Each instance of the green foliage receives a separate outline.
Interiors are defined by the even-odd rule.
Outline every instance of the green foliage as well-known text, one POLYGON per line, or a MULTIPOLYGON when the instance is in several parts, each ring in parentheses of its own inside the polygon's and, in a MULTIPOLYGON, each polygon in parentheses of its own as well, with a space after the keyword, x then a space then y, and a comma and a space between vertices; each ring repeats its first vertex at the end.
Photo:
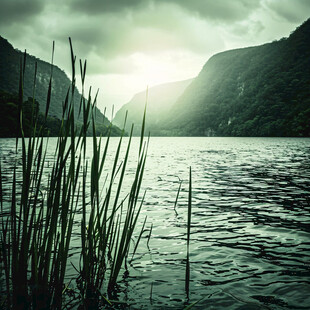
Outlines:
MULTIPOLYGON (((18 102, 19 100, 17 95, 12 95, 5 92, 0 92, 0 106, 1 112, 0 133, 0 137, 16 137, 17 134, 20 138, 22 134, 20 129, 19 116, 18 102)), ((24 134, 25 136, 29 136, 31 134, 31 130, 34 124, 34 118, 38 117, 39 109, 39 103, 31 98, 29 97, 27 101, 23 102, 22 109, 23 118, 22 119, 24 134)))
MULTIPOLYGON (((29 97, 27 101, 24 101, 22 106, 23 114, 23 129, 25 137, 29 137, 31 134, 31 130, 34 123, 32 112, 34 106, 34 117, 37 117, 37 125, 41 128, 41 132, 44 136, 57 137, 61 127, 62 121, 54 116, 49 116, 45 117, 41 111, 39 102, 30 97, 29 97)), ((18 112, 18 95, 12 95, 2 91, 0 91, 0 108, 2 112, 0 118, 0 137, 16 137, 17 134, 21 138, 21 135, 18 112)), ((111 136, 119 136, 121 132, 119 128, 107 122, 103 119, 102 122, 96 121, 95 134, 97 136, 106 136, 110 130, 111 136)), ((76 122, 77 129, 80 130, 82 127, 82 122, 76 122)), ((88 129, 87 136, 92 136, 94 132, 90 129, 88 129)), ((68 120, 64 120, 65 123, 68 120)))
POLYGON ((208 136, 310 136, 309 123, 310 92, 309 88, 310 80, 310 27, 309 19, 287 38, 260 46, 233 50, 221 53, 211 57, 195 80, 188 87, 166 116, 163 115, 162 121, 157 124, 157 128, 151 133, 161 135, 208 136))
MULTIPOLYGON (((50 136, 56 136, 58 133, 57 129, 62 118, 63 104, 69 89, 71 87, 71 83, 65 72, 60 69, 56 66, 52 65, 33 56, 26 54, 25 71, 23 78, 23 98, 34 97, 33 91, 34 76, 36 76, 36 81, 35 98, 40 104, 40 112, 44 115, 47 109, 49 118, 45 125, 46 129, 45 134, 49 132, 50 136)), ((18 94, 19 92, 20 60, 24 57, 22 52, 17 50, 6 40, 0 36, 0 90, 1 94, 4 92, 8 94, 18 94)), ((94 107, 95 120, 98 126, 95 134, 102 135, 106 134, 110 123, 97 107, 94 107)), ((82 120, 79 112, 82 98, 74 84, 73 100, 75 117, 77 124, 81 124, 82 120)), ((13 117, 14 111, 9 108, 10 115, 1 115, 0 120, 5 117, 14 121, 15 117, 13 117)), ((112 136, 118 136, 121 134, 121 130, 115 126, 112 128, 112 136)), ((0 131, 2 137, 11 137, 10 132, 7 128, 0 131)), ((89 135, 93 134, 89 130, 89 135)))
POLYGON ((2 114, 0 125, 0 137, 15 137, 19 127, 18 120, 18 100, 17 96, 13 96, 9 94, 2 92, 0 94, 0 102, 1 116, 2 114))

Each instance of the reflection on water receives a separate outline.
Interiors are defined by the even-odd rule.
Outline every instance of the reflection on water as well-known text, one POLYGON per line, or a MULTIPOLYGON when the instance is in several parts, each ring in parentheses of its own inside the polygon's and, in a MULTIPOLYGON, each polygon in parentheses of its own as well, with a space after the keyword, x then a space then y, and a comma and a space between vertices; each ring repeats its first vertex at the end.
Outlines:
MULTIPOLYGON (((146 201, 141 218, 148 217, 147 231, 143 234, 143 241, 132 261, 129 275, 124 276, 120 283, 118 298, 127 301, 132 309, 183 309, 186 304, 201 300, 194 309, 310 309, 310 215, 310 139, 272 138, 151 138, 149 153, 143 186, 147 189, 146 201), (190 253, 191 268, 190 301, 186 300, 185 285, 187 190, 188 168, 192 165, 193 187, 193 206, 190 253), (176 210, 174 204, 179 184, 179 178, 184 181, 176 210), (151 237, 147 245, 151 224, 153 224, 151 237)), ((11 167, 14 144, 14 140, 0 138, 0 148, 5 181, 9 180, 8 173, 11 167)), ((70 260, 74 263, 78 262, 80 225, 77 214, 70 260)), ((134 138, 132 158, 135 158, 139 140, 134 138)), ((111 148, 116 148, 117 138, 113 138, 111 148)), ((129 169, 129 174, 134 168, 134 162, 129 169)), ((54 158, 51 152, 50 161, 54 158)), ((56 143, 52 138, 50 143, 56 143)), ((69 275, 75 270, 69 270, 69 275)))

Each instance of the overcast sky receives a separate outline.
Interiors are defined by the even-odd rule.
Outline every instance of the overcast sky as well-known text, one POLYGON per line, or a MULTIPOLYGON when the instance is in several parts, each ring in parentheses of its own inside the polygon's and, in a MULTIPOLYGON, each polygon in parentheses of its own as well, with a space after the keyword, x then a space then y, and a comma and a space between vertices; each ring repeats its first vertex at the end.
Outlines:
POLYGON ((55 63, 70 75, 70 65, 68 37, 72 37, 74 49, 78 59, 88 59, 88 81, 95 89, 100 88, 98 106, 103 109, 106 105, 109 111, 114 103, 116 109, 129 101, 134 94, 153 85, 195 77, 205 63, 213 54, 229 49, 257 45, 285 37, 310 16, 310 0, 0 0, 0 34, 11 42, 14 47, 28 52, 46 61, 50 61, 52 41, 56 41, 55 63))

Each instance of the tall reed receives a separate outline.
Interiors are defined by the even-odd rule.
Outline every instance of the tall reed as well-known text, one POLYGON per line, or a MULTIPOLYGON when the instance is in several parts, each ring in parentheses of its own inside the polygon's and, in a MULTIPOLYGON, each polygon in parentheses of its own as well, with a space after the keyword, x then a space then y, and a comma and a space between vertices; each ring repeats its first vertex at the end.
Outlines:
POLYGON ((187 247, 186 264, 185 283, 185 291, 186 289, 187 298, 189 298, 190 278, 190 262, 189 258, 190 250, 189 252, 190 240, 190 233, 191 223, 192 203, 192 181, 191 168, 190 166, 189 177, 189 186, 188 203, 188 207, 187 226, 187 244, 186 242, 187 247))
MULTIPOLYGON (((16 160, 14 165, 10 201, 10 205, 3 206, 3 202, 1 199, 2 214, 1 221, 2 229, 0 237, 6 282, 6 307, 14 309, 45 309, 50 308, 61 309, 62 295, 75 210, 80 196, 75 194, 78 182, 77 176, 78 166, 75 162, 75 155, 76 149, 73 142, 74 136, 69 139, 74 123, 73 105, 68 105, 64 108, 63 115, 67 115, 67 119, 63 118, 55 152, 55 159, 51 170, 47 172, 45 163, 48 144, 48 140, 42 137, 43 127, 39 128, 37 115, 32 114, 31 133, 27 140, 24 134, 23 125, 23 93, 26 62, 26 51, 23 61, 20 66, 19 99, 19 118, 21 139, 16 138, 16 160), (17 181, 17 174, 21 170, 21 183, 17 181), (4 218, 4 208, 9 209, 9 215, 4 218), (17 162, 21 157, 21 168, 17 162), (48 176, 47 184, 42 180, 48 176)), ((46 103, 45 120, 47 117, 51 99, 54 46, 53 42, 51 72, 46 103)), ((36 65, 34 78, 33 93, 35 95, 37 66, 36 65)), ((33 98, 33 114, 35 98, 33 98)))
MULTIPOLYGON (((141 209, 144 197, 139 198, 149 141, 144 141, 145 112, 144 116, 136 170, 129 193, 125 198, 121 198, 131 143, 131 132, 125 155, 121 164, 119 162, 124 132, 120 138, 112 167, 105 167, 112 125, 110 125, 104 148, 102 138, 97 139, 96 134, 95 110, 97 94, 93 101, 90 90, 87 101, 84 97, 84 85, 86 73, 86 62, 80 64, 82 87, 82 94, 79 111, 82 118, 82 125, 78 130, 75 114, 74 94, 76 81, 75 68, 76 57, 69 38, 72 64, 72 77, 63 106, 62 121, 58 136, 53 165, 50 170, 46 165, 46 159, 49 140, 43 137, 43 127, 39 128, 37 116, 33 114, 31 134, 27 140, 23 131, 23 93, 26 62, 26 51, 20 63, 19 102, 19 119, 21 138, 16 137, 16 159, 12 173, 12 183, 9 196, 4 199, 3 168, 0 161, 0 186, 1 226, 0 241, 5 283, 5 307, 9 309, 61 309, 64 301, 66 271, 68 266, 68 258, 75 214, 78 208, 82 210, 81 229, 81 251, 78 284, 81 307, 86 308, 96 307, 100 300, 104 282, 112 290, 128 255, 130 244, 141 209), (102 191, 102 174, 104 169, 111 169, 110 179, 105 192, 102 191), (88 149, 86 136, 90 129, 92 133, 92 156, 89 161, 86 156, 88 149), (17 179, 20 169, 22 181, 21 186, 17 179), (21 157, 21 167, 17 161, 21 157)), ((48 88, 45 116, 47 120, 52 94, 54 43, 53 45, 51 72, 48 88)), ((33 90, 33 107, 35 102, 36 70, 35 71, 33 90)))
MULTIPOLYGON (((123 139, 124 129, 119 141, 113 163, 109 182, 106 187, 106 192, 104 198, 100 199, 101 195, 100 190, 100 185, 101 174, 106 164, 106 156, 109 144, 109 135, 106 141, 103 152, 101 150, 102 142, 101 137, 98 141, 93 135, 93 156, 89 174, 85 168, 83 172, 82 193, 82 214, 81 235, 82 241, 80 274, 79 281, 79 285, 83 302, 86 306, 92 306, 97 303, 101 296, 100 291, 107 277, 107 286, 109 290, 113 289, 116 283, 118 275, 128 254, 131 240, 136 226, 143 202, 145 193, 140 201, 138 200, 143 176, 148 146, 148 141, 143 143, 144 131, 142 128, 137 167, 129 194, 120 202, 120 198, 127 166, 132 137, 132 127, 124 157, 120 166, 117 168, 123 139), (89 203, 85 200, 87 179, 88 174, 91 181, 91 187, 89 203), (90 214, 87 214, 87 209, 90 205, 90 214)), ((142 122, 145 123, 145 115, 142 122)), ((141 239, 141 232, 138 238, 141 239)), ((94 127, 94 118, 92 122, 94 127)))

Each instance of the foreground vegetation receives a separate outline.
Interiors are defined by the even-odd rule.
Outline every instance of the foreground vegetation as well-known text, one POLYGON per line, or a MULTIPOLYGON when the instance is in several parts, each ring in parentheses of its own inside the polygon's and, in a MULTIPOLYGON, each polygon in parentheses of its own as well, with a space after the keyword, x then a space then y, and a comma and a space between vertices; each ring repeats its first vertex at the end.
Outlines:
MULTIPOLYGON (((80 103, 80 114, 83 120, 82 126, 77 126, 74 109, 75 75, 75 64, 76 60, 70 40, 72 65, 72 81, 63 105, 62 118, 58 132, 54 163, 52 169, 47 168, 45 162, 49 140, 43 137, 48 120, 48 112, 51 100, 52 73, 50 79, 45 114, 42 121, 39 115, 36 100, 24 103, 23 89, 27 54, 21 62, 19 94, 16 134, 22 138, 16 140, 16 159, 12 173, 12 183, 9 193, 5 191, 2 181, 2 168, 0 163, 0 176, 1 232, 0 236, 1 250, 1 260, 4 268, 5 292, 1 301, 2 307, 10 309, 53 309, 70 308, 78 305, 86 309, 95 309, 104 304, 111 304, 102 294, 103 284, 110 292, 115 287, 120 271, 127 256, 144 198, 140 193, 141 184, 145 165, 148 143, 144 138, 144 128, 142 128, 137 164, 130 191, 124 200, 121 196, 131 142, 130 134, 125 157, 120 159, 124 130, 119 140, 112 167, 105 167, 112 125, 108 129, 104 146, 102 139, 96 137, 95 107, 96 96, 93 100, 90 91, 87 101, 84 97, 84 84, 86 72, 86 63, 80 62, 80 68, 83 92, 80 103), (65 283, 66 269, 74 218, 78 210, 82 212, 81 223, 81 253, 79 266, 75 266, 78 275, 77 282, 78 292, 73 293, 65 283), (86 159, 86 139, 90 129, 92 133, 92 159, 86 159), (111 169, 103 191, 101 179, 102 172, 111 169), (18 173, 21 173, 22 183, 18 182, 18 173), (21 159, 21 171, 18 163, 21 159)), ((37 78, 35 69, 33 88, 34 95, 37 78)))
MULTIPOLYGON (((127 260, 129 253, 134 256, 146 224, 146 217, 139 232, 136 228, 146 192, 140 193, 144 172, 149 140, 144 138, 146 106, 144 111, 136 166, 128 193, 124 196, 124 183, 131 144, 133 129, 132 125, 124 156, 121 151, 124 133, 124 128, 111 164, 107 165, 108 149, 113 127, 110 123, 105 139, 97 138, 95 114, 96 95, 94 100, 89 90, 87 101, 84 96, 84 85, 86 73, 86 62, 80 62, 80 71, 82 86, 82 95, 79 105, 78 117, 83 119, 83 124, 76 123, 74 97, 76 76, 75 71, 76 60, 70 39, 72 70, 72 81, 64 101, 61 121, 56 123, 54 130, 57 134, 57 143, 52 168, 45 163, 49 145, 48 138, 44 137, 48 132, 51 119, 48 115, 50 105, 53 74, 51 69, 45 115, 39 113, 39 105, 35 98, 37 71, 34 72, 33 97, 24 102, 24 78, 27 59, 26 54, 20 62, 19 97, 2 93, 3 102, 13 102, 6 107, 14 111, 16 118, 10 119, 12 132, 16 137, 16 141, 10 185, 4 175, 8 171, 1 166, 2 158, 0 158, 0 227, 0 262, 1 268, 0 279, 5 287, 1 288, 0 309, 84 309, 113 308, 117 301, 111 300, 121 271, 127 272, 127 260), (66 276, 73 226, 78 222, 75 218, 79 213, 80 233, 80 256, 78 266, 72 265, 76 272, 76 277, 68 282, 66 276), (135 247, 130 251, 131 240, 136 235, 135 247), (110 171, 104 182, 102 175, 110 171), (90 131, 93 137, 86 141, 90 131)), ((185 291, 189 301, 190 271, 189 248, 191 217, 191 171, 190 173, 189 202, 187 228, 185 291)), ((181 186, 181 182, 175 203, 176 207, 181 186)))

